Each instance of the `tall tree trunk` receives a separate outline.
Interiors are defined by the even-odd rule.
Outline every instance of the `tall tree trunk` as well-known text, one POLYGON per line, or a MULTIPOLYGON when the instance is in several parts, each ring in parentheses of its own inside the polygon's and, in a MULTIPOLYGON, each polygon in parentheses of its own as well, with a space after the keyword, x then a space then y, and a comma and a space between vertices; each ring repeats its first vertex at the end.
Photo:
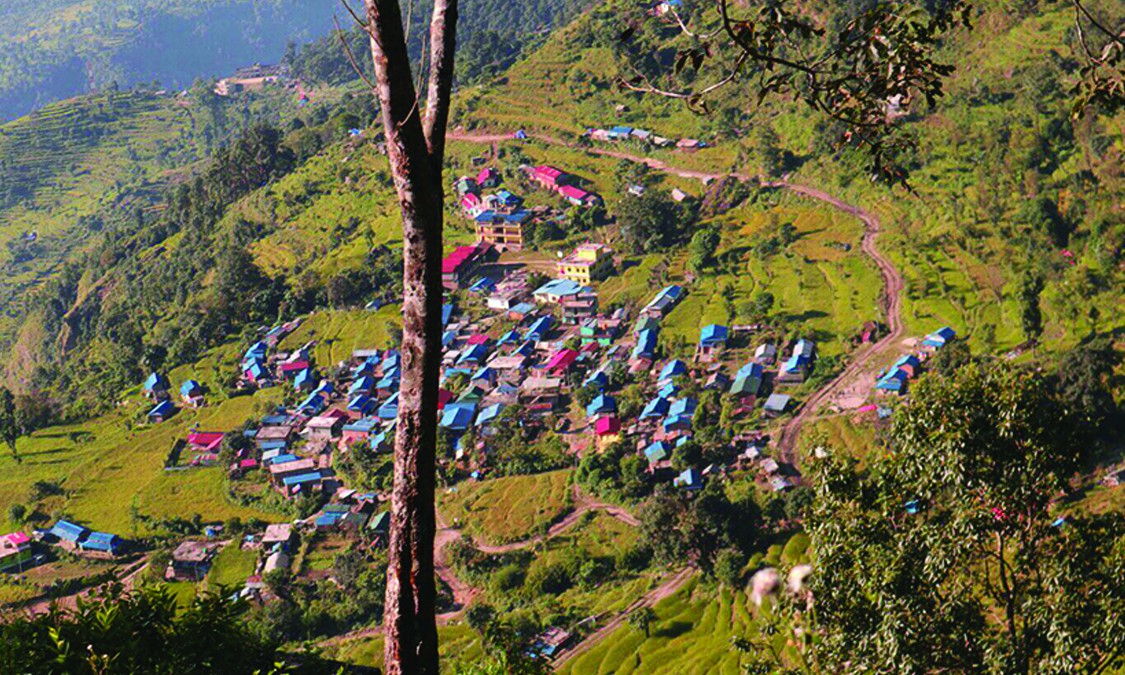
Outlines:
POLYGON ((388 156, 402 214, 404 270, 402 364, 394 456, 394 468, 384 628, 386 672, 392 675, 429 675, 439 672, 435 609, 434 539, 435 529, 434 494, 442 298, 441 269, 443 214, 442 164, 452 78, 457 0, 436 0, 431 28, 432 50, 429 95, 424 114, 414 86, 398 0, 364 0, 375 73, 375 88, 381 107, 388 156))

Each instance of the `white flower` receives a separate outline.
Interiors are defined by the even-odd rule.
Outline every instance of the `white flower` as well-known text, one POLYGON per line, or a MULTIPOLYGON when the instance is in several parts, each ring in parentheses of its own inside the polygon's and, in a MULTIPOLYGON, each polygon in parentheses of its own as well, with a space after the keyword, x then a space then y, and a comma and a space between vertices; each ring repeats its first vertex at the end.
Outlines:
POLYGON ((753 576, 750 583, 750 599, 756 606, 760 607, 765 598, 776 594, 780 586, 780 577, 776 569, 772 568, 763 568, 756 572, 753 576))
POLYGON ((808 564, 802 564, 794 567, 789 571, 787 583, 789 592, 794 595, 801 595, 806 592, 805 583, 808 577, 812 574, 813 570, 812 566, 808 564))

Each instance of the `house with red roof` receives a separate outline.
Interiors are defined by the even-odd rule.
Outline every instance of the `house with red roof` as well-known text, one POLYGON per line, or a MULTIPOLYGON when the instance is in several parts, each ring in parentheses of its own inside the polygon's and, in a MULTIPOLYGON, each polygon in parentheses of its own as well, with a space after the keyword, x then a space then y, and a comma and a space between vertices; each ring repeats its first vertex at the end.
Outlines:
POLYGON ((578 358, 579 352, 572 349, 561 349, 551 357, 546 366, 546 370, 556 375, 562 375, 566 373, 578 358))
POLYGON ((187 437, 187 441, 192 450, 196 452, 207 453, 218 453, 225 435, 223 432, 198 432, 190 432, 187 437))
POLYGON ((621 440, 621 424, 619 418, 615 415, 599 417, 595 422, 594 427, 598 450, 601 451, 607 447, 621 440))
POLYGON ((568 175, 561 170, 549 165, 541 165, 532 168, 530 174, 531 179, 538 183, 542 186, 552 190, 556 190, 567 181, 568 175))
POLYGON ((474 245, 462 246, 457 248, 442 261, 442 279, 443 287, 448 290, 454 290, 466 283, 478 269, 481 264, 488 261, 492 253, 492 246, 486 242, 478 242, 474 245))
POLYGON ((0 572, 5 572, 15 570, 19 571, 27 567, 32 559, 31 538, 23 532, 14 532, 0 537, 0 572))

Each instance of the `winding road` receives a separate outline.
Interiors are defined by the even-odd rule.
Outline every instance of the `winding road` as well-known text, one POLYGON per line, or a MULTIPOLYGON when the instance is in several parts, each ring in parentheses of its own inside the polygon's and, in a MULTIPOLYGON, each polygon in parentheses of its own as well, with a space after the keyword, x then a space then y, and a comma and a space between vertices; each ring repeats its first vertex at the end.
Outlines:
MULTIPOLYGON (((762 183, 763 187, 782 189, 821 202, 860 219, 865 228, 861 243, 861 251, 874 262, 884 280, 881 302, 888 333, 879 340, 859 349, 840 374, 810 396, 793 417, 788 420, 776 436, 775 446, 781 461, 797 468, 799 460, 796 454, 796 443, 803 426, 815 417, 825 405, 836 402, 845 395, 852 399, 864 400, 874 384, 876 371, 884 354, 897 348, 904 331, 901 319, 901 296, 905 283, 900 272, 879 250, 876 243, 882 228, 879 219, 870 212, 835 197, 819 189, 782 180, 762 183)), ((657 159, 604 148, 586 147, 588 153, 645 164, 654 170, 682 177, 704 181, 731 177, 745 181, 758 178, 735 172, 716 173, 680 168, 657 159)), ((448 140, 490 144, 513 140, 513 134, 475 134, 458 129, 447 133, 448 140)), ((530 138, 554 145, 576 147, 552 135, 528 134, 530 138)))

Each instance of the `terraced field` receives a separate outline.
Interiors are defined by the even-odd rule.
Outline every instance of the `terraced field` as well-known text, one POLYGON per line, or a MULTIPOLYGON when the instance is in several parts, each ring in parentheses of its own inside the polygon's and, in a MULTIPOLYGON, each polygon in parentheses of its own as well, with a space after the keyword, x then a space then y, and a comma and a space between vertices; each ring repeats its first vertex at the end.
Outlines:
POLYGON ((561 470, 536 475, 503 477, 479 482, 465 482, 440 496, 439 507, 446 521, 454 524, 459 523, 475 538, 486 543, 498 545, 524 539, 543 530, 571 509, 570 470, 561 470))

